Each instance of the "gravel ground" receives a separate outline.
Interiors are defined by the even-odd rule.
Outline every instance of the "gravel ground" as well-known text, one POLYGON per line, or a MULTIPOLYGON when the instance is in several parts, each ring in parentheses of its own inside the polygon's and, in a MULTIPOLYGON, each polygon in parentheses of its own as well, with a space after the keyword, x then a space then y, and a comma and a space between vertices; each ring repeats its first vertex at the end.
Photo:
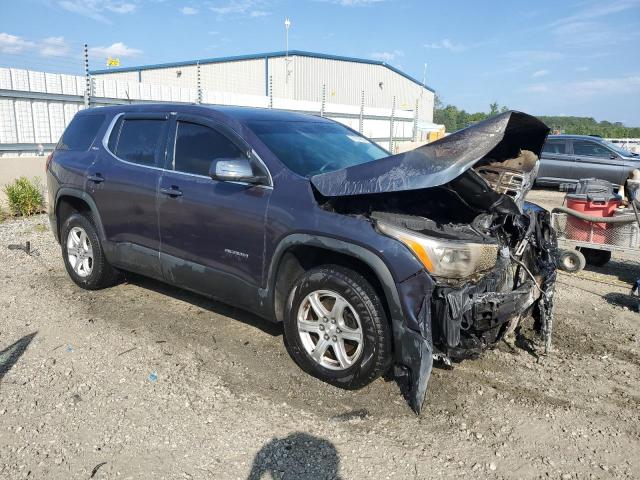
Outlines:
MULTIPOLYGON (((342 391, 307 376, 296 367, 283 348, 281 328, 246 313, 135 275, 113 288, 96 292, 81 291, 67 276, 45 216, 0 223, 0 478, 74 479, 323 478, 426 478, 437 477, 502 478, 640 478, 639 314, 630 309, 629 285, 640 273, 638 258, 616 256, 607 267, 559 277, 553 354, 539 357, 526 335, 504 343, 479 360, 463 362, 451 370, 434 369, 423 415, 416 417, 406 405, 395 382, 382 379, 357 392, 342 391), (29 240, 37 252, 32 256, 6 247, 29 240)), ((540 191, 531 196, 545 205, 557 204, 562 197, 556 192, 540 191)))

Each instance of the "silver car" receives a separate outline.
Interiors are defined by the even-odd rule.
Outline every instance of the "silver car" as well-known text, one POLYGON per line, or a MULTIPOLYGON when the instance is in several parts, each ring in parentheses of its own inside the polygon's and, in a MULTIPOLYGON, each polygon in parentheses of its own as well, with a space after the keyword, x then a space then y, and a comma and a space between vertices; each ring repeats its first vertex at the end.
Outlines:
POLYGON ((543 186, 552 186, 567 183, 577 182, 580 178, 597 178, 609 181, 616 185, 622 184, 628 176, 629 172, 640 167, 640 155, 627 151, 612 143, 606 141, 599 137, 580 135, 550 135, 547 139, 542 153, 536 184, 543 186))

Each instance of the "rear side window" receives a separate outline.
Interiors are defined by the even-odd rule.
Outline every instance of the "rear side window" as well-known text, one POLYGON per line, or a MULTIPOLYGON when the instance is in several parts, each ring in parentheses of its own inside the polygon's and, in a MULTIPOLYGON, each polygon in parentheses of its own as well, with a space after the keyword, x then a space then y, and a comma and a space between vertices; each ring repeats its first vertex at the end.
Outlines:
POLYGON ((240 149, 227 137, 214 129, 200 124, 179 121, 177 131, 174 159, 174 170, 194 174, 207 176, 212 160, 220 158, 240 158, 245 157, 240 149))
POLYGON ((595 142, 583 140, 574 140, 573 144, 574 154, 577 155, 594 157, 609 158, 612 153, 609 149, 595 142))
POLYGON ((148 166, 156 166, 156 156, 161 147, 166 124, 166 120, 144 119, 125 119, 119 131, 114 133, 118 137, 112 142, 111 138, 108 144, 113 145, 113 151, 117 157, 130 162, 148 166))
POLYGON ((95 139, 98 132, 105 119, 105 115, 76 115, 64 132, 59 142, 56 147, 57 150, 74 151, 87 151, 95 139))
POLYGON ((547 141, 543 148, 543 152, 547 153, 556 154, 566 154, 566 145, 565 141, 555 140, 550 140, 552 141, 547 141))

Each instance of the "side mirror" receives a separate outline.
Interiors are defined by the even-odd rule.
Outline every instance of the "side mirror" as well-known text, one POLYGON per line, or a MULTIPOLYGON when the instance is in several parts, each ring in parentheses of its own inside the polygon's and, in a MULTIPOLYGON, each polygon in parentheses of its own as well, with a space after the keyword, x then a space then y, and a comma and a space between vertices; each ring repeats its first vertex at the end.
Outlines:
POLYGON ((212 179, 221 181, 255 183, 264 183, 264 175, 254 175, 253 168, 251 163, 248 159, 242 158, 229 159, 221 158, 213 161, 209 170, 209 174, 212 179))

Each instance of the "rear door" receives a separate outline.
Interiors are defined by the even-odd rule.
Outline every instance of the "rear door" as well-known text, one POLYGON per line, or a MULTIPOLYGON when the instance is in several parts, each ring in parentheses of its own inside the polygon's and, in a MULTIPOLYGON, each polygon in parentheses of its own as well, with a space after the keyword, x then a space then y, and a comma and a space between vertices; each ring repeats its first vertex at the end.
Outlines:
POLYGON ((172 123, 172 140, 161 181, 158 205, 161 242, 161 258, 163 273, 167 281, 221 299, 250 310, 255 309, 257 302, 257 290, 261 282, 264 257, 265 216, 272 187, 214 180, 209 175, 209 169, 214 159, 243 157, 256 160, 247 144, 234 133, 223 125, 203 117, 180 114, 172 123))
POLYGON ((161 273, 158 255, 160 244, 156 204, 158 188, 161 175, 161 166, 164 162, 169 124, 167 115, 155 113, 127 113, 119 116, 114 119, 107 139, 102 148, 98 161, 91 167, 89 177, 89 192, 93 197, 100 213, 107 240, 113 248, 113 264, 146 275, 161 278, 161 273))
POLYGON ((567 140, 564 138, 549 138, 545 144, 541 155, 539 171, 537 178, 540 183, 558 183, 570 181, 572 178, 572 172, 574 161, 568 150, 567 140))
POLYGON ((596 141, 588 139, 572 139, 573 155, 574 161, 573 178, 577 180, 583 178, 596 178, 606 180, 618 185, 621 183, 626 172, 624 160, 617 153, 596 141))

